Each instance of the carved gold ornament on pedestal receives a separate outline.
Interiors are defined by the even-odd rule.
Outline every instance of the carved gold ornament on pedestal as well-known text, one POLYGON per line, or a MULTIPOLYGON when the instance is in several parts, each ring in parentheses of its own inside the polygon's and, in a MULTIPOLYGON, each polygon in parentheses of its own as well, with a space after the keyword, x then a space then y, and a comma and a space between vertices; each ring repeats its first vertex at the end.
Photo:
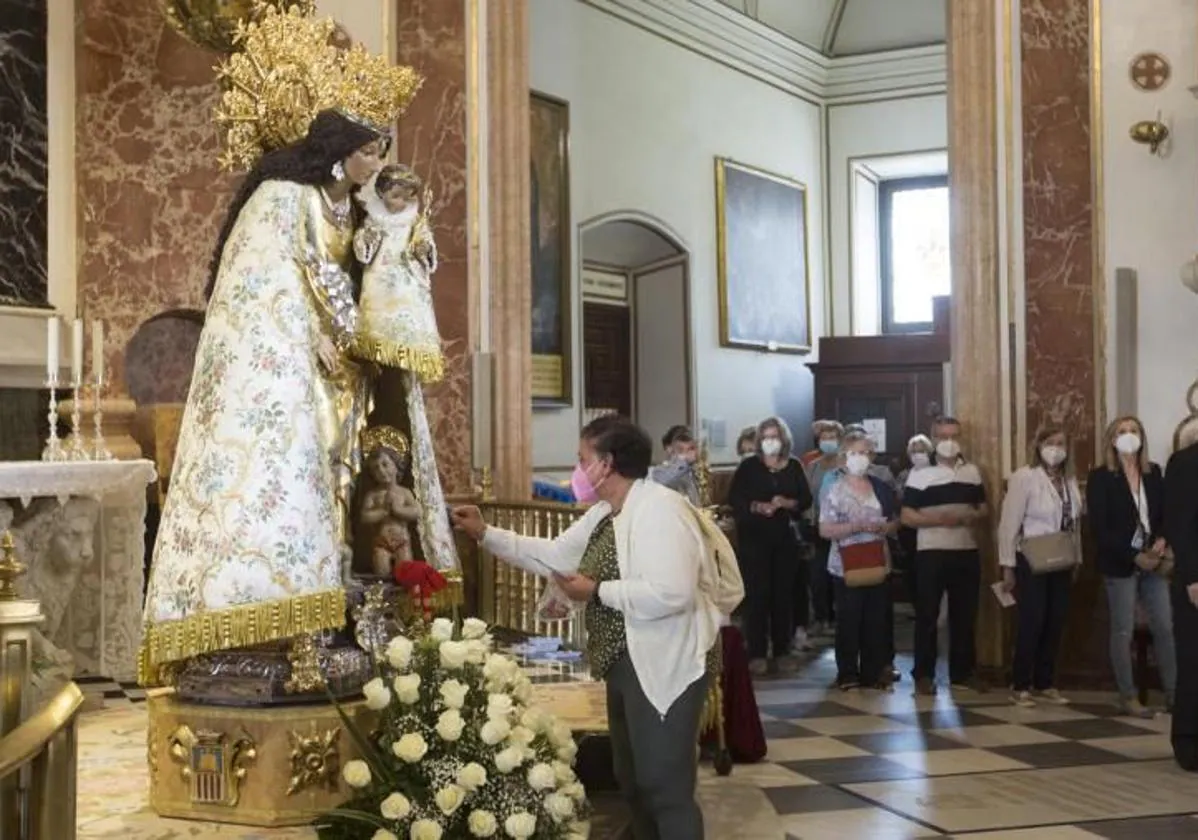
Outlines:
POLYGON ((287 795, 290 796, 307 789, 319 787, 329 790, 337 790, 340 767, 339 744, 341 728, 337 727, 305 736, 295 731, 289 731, 291 771, 287 795))
POLYGON ((257 749, 249 734, 242 730, 230 744, 226 733, 209 730, 194 731, 186 725, 180 725, 168 739, 170 755, 180 767, 180 773, 189 784, 191 802, 195 805, 214 805, 234 808, 238 804, 241 784, 246 777, 248 766, 257 758, 257 749))

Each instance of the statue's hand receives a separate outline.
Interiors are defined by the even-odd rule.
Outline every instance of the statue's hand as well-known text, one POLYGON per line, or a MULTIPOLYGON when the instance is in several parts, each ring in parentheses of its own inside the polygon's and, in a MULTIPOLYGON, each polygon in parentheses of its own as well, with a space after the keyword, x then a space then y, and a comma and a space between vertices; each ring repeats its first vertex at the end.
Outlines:
POLYGON ((318 360, 325 373, 331 375, 337 370, 339 363, 339 355, 335 346, 331 339, 322 334, 317 341, 316 351, 318 360))

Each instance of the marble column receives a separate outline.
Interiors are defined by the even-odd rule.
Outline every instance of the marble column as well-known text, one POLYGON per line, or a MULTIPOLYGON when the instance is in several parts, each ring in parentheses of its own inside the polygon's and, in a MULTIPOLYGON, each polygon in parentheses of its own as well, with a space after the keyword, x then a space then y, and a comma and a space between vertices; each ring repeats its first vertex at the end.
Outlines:
POLYGON ((45 0, 7 0, 0 15, 0 305, 48 306, 47 251, 48 186, 47 51, 48 22, 45 0))
POLYGON ((496 492, 507 498, 528 497, 531 471, 529 372, 530 353, 528 191, 528 10, 526 0, 410 0, 397 5, 397 60, 414 67, 426 78, 423 88, 400 123, 396 146, 399 159, 410 163, 429 180, 435 196, 435 226, 441 260, 433 285, 435 309, 448 357, 446 382, 428 391, 429 413, 445 490, 452 495, 471 490, 472 443, 471 428, 476 410, 492 413, 491 456, 496 492), (469 366, 473 353, 494 352, 493 404, 475 407, 469 366))
MULTIPOLYGON (((1003 326, 1000 299, 998 220, 999 206, 996 67, 997 63, 996 0, 954 0, 948 6, 948 126, 952 283, 952 359, 954 414, 962 423, 971 460, 981 465, 995 520, 1003 488, 1001 469, 1003 461, 1002 426, 998 406, 1002 405, 1003 360, 1001 355, 1003 326)), ((979 664, 988 671, 1002 668, 1006 650, 1002 617, 993 598, 984 597, 978 623, 979 664)), ((996 566, 992 527, 983 543, 984 585, 995 578, 996 566)))
POLYGON ((529 147, 529 21, 527 0, 510 3, 493 1, 486 4, 487 153, 489 244, 489 278, 486 311, 490 317, 489 343, 494 359, 494 392, 492 422, 492 454, 496 493, 503 499, 524 499, 530 494, 532 465, 531 419, 531 258, 529 147))

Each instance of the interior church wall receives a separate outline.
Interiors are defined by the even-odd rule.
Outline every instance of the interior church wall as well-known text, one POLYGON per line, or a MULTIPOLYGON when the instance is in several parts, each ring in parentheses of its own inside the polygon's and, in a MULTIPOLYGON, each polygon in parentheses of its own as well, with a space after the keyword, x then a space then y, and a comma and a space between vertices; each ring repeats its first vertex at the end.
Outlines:
POLYGON ((1114 417, 1119 410, 1114 382, 1117 347, 1114 279, 1117 268, 1127 267, 1137 271, 1139 321, 1137 335, 1138 412, 1147 426, 1151 454, 1162 462, 1169 451, 1173 430, 1185 412, 1184 396, 1198 369, 1198 298, 1180 284, 1179 270, 1198 250, 1198 103, 1188 88, 1198 80, 1198 5, 1192 0, 1159 0, 1151 5, 1131 0, 1104 0, 1101 4, 1103 142, 1104 271, 1107 301, 1107 343, 1108 415, 1114 417), (1171 63, 1172 77, 1162 89, 1151 93, 1137 90, 1129 80, 1129 63, 1143 51, 1157 51, 1171 63), (1128 129, 1137 121, 1156 118, 1158 111, 1173 135, 1165 157, 1151 155, 1147 147, 1129 140, 1128 129))
MULTIPOLYGON (((812 380, 804 364, 815 356, 765 354, 719 347, 717 285, 714 158, 725 156, 803 181, 808 185, 808 238, 813 340, 823 333, 824 243, 820 108, 583 4, 558 0, 531 0, 531 77, 533 89, 570 101, 572 223, 617 210, 640 210, 666 222, 680 235, 691 254, 691 320, 698 420, 721 419, 727 428, 726 447, 712 450, 713 461, 731 461, 738 429, 776 412, 801 429, 811 421, 812 380)), ((582 384, 575 366, 574 408, 533 413, 534 463, 541 471, 575 462, 582 384)), ((576 275, 573 302, 575 359, 582 353, 576 275)))
POLYGON ((853 159, 879 157, 945 149, 947 144, 947 107, 945 95, 941 93, 850 104, 833 104, 828 107, 828 221, 830 250, 829 269, 831 296, 831 335, 870 334, 852 316, 855 301, 851 292, 853 266, 850 215, 852 211, 850 169, 853 159))

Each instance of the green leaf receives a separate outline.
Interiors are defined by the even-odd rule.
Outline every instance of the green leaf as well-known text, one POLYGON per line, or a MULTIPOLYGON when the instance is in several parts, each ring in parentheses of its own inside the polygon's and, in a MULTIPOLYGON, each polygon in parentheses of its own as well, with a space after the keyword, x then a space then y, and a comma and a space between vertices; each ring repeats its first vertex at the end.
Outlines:
POLYGON ((370 768, 374 777, 393 787, 398 780, 366 736, 365 737, 334 697, 330 691, 326 688, 330 701, 336 710, 351 738, 362 754, 362 758, 370 768))
POLYGON ((332 809, 323 816, 333 817, 360 823, 365 823, 380 829, 389 830, 393 827, 389 825, 380 817, 366 812, 345 809, 332 809))

